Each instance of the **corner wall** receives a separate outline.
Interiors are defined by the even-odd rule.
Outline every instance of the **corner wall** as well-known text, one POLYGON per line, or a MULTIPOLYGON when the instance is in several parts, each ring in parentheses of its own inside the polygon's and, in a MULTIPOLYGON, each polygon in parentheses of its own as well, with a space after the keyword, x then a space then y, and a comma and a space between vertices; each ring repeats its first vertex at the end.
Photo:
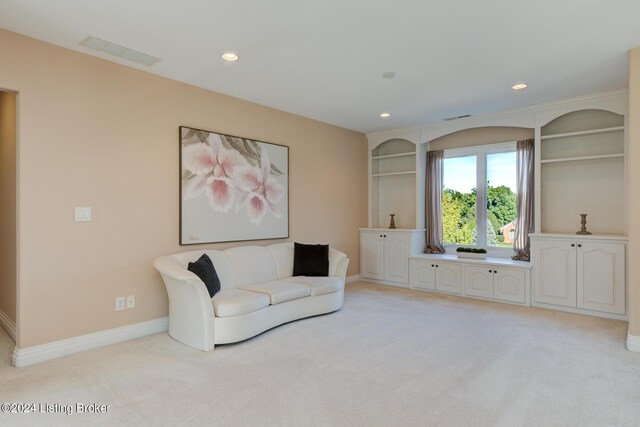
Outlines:
POLYGON ((628 349, 640 352, 640 265, 638 261, 640 257, 640 171, 640 163, 640 47, 630 50, 629 65, 629 110, 627 126, 628 132, 628 182, 627 189, 628 211, 628 251, 627 256, 628 278, 629 334, 628 349))
MULTIPOLYGON (((350 259, 349 275, 359 273, 358 228, 367 225, 367 144, 365 135, 184 84, 5 31, 0 29, 0 51, 4 52, 0 76, 0 86, 20 91, 19 114, 19 268, 19 349, 163 317, 168 313, 167 295, 159 274, 152 268, 152 260, 160 255, 202 248, 224 248, 244 243, 234 243, 181 247, 178 243, 179 200, 178 127, 183 125, 290 146, 290 241, 326 242, 347 253, 350 259), (136 294, 136 308, 115 313, 115 297, 136 294), (75 206, 92 206, 93 222, 74 223, 75 206)), ((244 242, 263 246, 273 241, 244 242)))
POLYGON ((17 287, 16 280, 16 147, 16 94, 14 93, 0 91, 0 311, 12 322, 14 327, 16 322, 17 287))

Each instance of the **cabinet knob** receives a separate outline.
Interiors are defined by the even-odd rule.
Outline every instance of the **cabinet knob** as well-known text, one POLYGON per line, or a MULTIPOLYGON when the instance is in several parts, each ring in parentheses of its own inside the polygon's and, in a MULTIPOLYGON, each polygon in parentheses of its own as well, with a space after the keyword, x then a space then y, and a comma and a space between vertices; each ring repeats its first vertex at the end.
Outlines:
POLYGON ((436 267, 435 265, 436 268, 439 267, 436 263, 436 267))
POLYGON ((582 247, 582 245, 580 244, 576 245, 579 247, 582 247))
POLYGON ((386 235, 382 236, 386 238, 388 236, 386 235))
POLYGON ((497 273, 497 270, 494 270, 494 274, 497 273))
POLYGON ((431 267, 435 267, 435 265, 433 264, 431 264, 431 267))
POLYGON ((575 243, 574 245, 572 242, 571 247, 575 247, 575 243))
POLYGON ((494 272, 490 269, 489 272, 490 273, 494 272))
POLYGON ((382 238, 383 236, 384 235, 380 235, 378 236, 382 238))

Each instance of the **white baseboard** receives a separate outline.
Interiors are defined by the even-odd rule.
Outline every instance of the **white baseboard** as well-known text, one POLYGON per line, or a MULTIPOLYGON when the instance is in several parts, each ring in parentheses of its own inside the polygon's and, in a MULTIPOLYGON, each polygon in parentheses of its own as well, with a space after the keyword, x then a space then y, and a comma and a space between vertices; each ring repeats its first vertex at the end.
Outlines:
POLYGON ((157 333, 167 331, 169 322, 167 317, 161 318, 139 323, 76 337, 54 342, 21 349, 16 347, 13 354, 13 365, 17 367, 22 367, 49 360, 86 350, 92 349, 157 333))
POLYGON ((357 282, 361 280, 361 278, 359 274, 355 274, 347 277, 346 278, 345 284, 349 284, 357 282))
POLYGON ((16 342, 16 324, 4 311, 0 310, 0 326, 7 332, 14 342, 16 342))
POLYGON ((365 278, 362 278, 361 280, 368 283, 384 285, 403 288, 410 288, 410 285, 407 283, 402 283, 392 282, 381 280, 365 278))
POLYGON ((627 348, 629 351, 640 352, 640 336, 633 336, 635 335, 628 334, 627 339, 627 348))

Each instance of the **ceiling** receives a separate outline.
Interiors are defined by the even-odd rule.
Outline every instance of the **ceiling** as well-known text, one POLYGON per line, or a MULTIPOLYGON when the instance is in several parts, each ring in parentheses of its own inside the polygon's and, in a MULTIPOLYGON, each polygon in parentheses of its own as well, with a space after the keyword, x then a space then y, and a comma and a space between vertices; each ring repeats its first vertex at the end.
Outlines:
POLYGON ((317 0, 180 0, 0 0, 0 27, 38 39, 180 81, 350 129, 367 132, 429 123, 453 116, 486 114, 568 97, 627 87, 628 81, 628 50, 640 46, 640 1, 636 0, 317 0), (154 66, 148 67, 86 48, 78 43, 90 35, 161 58, 154 66), (220 55, 227 50, 239 53, 240 61, 224 63, 220 55), (510 86, 524 80, 530 86, 517 93, 510 86), (384 79, 383 72, 396 71, 396 79, 384 79), (381 112, 391 112, 391 118, 379 118, 381 112))

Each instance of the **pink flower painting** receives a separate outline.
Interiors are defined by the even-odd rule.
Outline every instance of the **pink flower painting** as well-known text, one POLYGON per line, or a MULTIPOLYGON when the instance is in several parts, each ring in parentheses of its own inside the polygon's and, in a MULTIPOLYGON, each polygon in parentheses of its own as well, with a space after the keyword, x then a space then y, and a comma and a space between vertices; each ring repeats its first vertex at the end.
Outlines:
POLYGON ((268 155, 265 151, 262 156, 260 168, 256 167, 246 166, 240 169, 237 174, 236 185, 241 192, 236 209, 236 212, 245 206, 251 223, 260 224, 267 211, 279 218, 281 217, 277 209, 277 204, 284 195, 284 189, 275 178, 271 176, 271 169, 268 155))
MULTIPOLYGON (((231 136, 181 127, 181 145, 182 189, 181 210, 184 216, 197 218, 199 222, 206 223, 207 213, 199 211, 195 213, 187 208, 205 196, 211 214, 209 216, 217 225, 223 217, 212 215, 216 213, 228 215, 230 227, 237 227, 241 222, 238 215, 244 216, 247 226, 260 227, 269 216, 286 224, 286 233, 288 237, 288 225, 287 204, 287 180, 288 160, 287 147, 279 146, 231 136), (279 163, 272 163, 271 153, 275 153, 279 163)), ((186 240, 201 241, 199 231, 190 230, 186 240)), ((181 223, 181 244, 185 237, 183 231, 185 224, 181 223)), ((221 234, 225 234, 227 230, 223 229, 221 234)), ((270 220, 271 225, 278 223, 270 220)))

